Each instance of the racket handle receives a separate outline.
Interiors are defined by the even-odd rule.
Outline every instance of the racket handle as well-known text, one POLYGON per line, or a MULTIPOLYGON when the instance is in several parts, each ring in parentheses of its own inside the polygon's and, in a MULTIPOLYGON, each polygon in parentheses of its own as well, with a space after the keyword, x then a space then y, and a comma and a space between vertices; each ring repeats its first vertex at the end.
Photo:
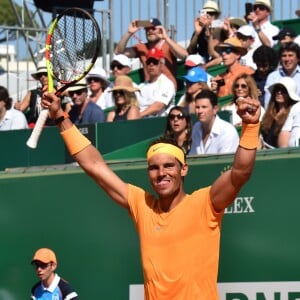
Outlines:
POLYGON ((38 141, 44 126, 48 117, 48 109, 43 109, 40 113, 36 123, 29 138, 26 143, 27 146, 33 149, 35 149, 37 146, 38 141))

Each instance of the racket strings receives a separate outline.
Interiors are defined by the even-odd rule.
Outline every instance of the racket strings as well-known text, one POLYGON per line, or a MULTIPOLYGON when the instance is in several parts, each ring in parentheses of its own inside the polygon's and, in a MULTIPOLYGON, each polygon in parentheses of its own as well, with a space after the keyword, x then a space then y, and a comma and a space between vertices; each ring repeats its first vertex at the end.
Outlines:
POLYGON ((51 42, 52 54, 50 58, 52 66, 53 75, 62 83, 67 83, 76 80, 84 74, 87 70, 95 56, 95 52, 99 50, 98 46, 99 42, 96 32, 95 23, 90 19, 89 19, 77 12, 73 15, 66 15, 59 19, 53 34, 51 42))

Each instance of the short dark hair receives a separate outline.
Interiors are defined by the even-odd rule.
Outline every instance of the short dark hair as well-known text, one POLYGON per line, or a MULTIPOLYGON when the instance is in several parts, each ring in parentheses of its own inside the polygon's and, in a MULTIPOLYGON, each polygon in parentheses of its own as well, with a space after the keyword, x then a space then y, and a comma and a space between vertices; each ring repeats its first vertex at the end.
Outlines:
POLYGON ((275 49, 265 45, 260 45, 253 53, 253 60, 257 66, 269 66, 271 71, 275 70, 277 68, 279 61, 277 52, 275 49))
POLYGON ((196 101, 197 99, 201 99, 205 98, 209 99, 213 107, 214 106, 218 105, 218 99, 217 95, 213 92, 209 90, 204 90, 202 91, 196 95, 195 100, 196 101))
POLYGON ((12 100, 9 96, 8 90, 5 87, 1 86, 0 87, 0 101, 4 101, 5 103, 5 107, 8 111, 12 106, 12 100))
POLYGON ((293 42, 290 42, 282 44, 280 48, 279 49, 279 55, 280 59, 281 57, 283 53, 283 52, 288 51, 296 53, 298 59, 300 60, 300 46, 297 44, 293 42))

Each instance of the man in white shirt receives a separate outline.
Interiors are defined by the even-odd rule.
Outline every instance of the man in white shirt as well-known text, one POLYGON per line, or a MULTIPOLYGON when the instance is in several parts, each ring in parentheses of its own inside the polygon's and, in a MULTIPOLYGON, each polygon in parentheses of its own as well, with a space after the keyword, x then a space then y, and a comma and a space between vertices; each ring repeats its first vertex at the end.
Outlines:
POLYGON ((194 124, 192 132, 192 142, 190 155, 201 154, 210 154, 233 153, 235 152, 239 144, 239 139, 238 132, 232 124, 223 120, 217 115, 218 109, 218 99, 216 94, 208 90, 204 90, 198 94, 195 99, 195 107, 196 115, 199 121, 194 124))
POLYGON ((12 108, 12 100, 9 96, 8 91, 5 87, 1 86, 0 87, 0 131, 13 130, 20 129, 24 129, 28 128, 28 126, 27 121, 25 116, 22 112, 12 108))
POLYGON ((157 48, 153 48, 147 52, 147 56, 146 65, 149 76, 149 80, 142 83, 139 86, 141 93, 141 97, 139 100, 139 104, 141 113, 141 117, 166 116, 174 104, 175 98, 175 87, 173 83, 167 76, 162 73, 162 69, 164 64, 164 56, 163 51, 157 48))
POLYGON ((252 21, 252 24, 256 33, 255 42, 254 40, 253 48, 257 48, 263 44, 270 47, 274 46, 276 42, 273 40, 273 36, 276 36, 279 32, 279 28, 271 23, 269 19, 272 9, 270 0, 256 0, 253 6, 253 12, 246 16, 247 20, 252 21))

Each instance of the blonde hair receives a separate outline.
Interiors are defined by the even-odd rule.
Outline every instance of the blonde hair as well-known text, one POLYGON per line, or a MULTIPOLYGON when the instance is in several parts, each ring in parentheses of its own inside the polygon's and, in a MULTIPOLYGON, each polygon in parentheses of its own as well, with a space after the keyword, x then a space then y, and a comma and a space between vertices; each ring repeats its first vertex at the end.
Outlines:
POLYGON ((244 73, 238 75, 233 82, 232 87, 232 93, 233 97, 232 102, 233 100, 234 104, 237 98, 235 91, 235 85, 239 79, 244 79, 247 85, 249 92, 249 97, 253 99, 258 99, 258 88, 256 83, 252 76, 248 74, 244 73))

